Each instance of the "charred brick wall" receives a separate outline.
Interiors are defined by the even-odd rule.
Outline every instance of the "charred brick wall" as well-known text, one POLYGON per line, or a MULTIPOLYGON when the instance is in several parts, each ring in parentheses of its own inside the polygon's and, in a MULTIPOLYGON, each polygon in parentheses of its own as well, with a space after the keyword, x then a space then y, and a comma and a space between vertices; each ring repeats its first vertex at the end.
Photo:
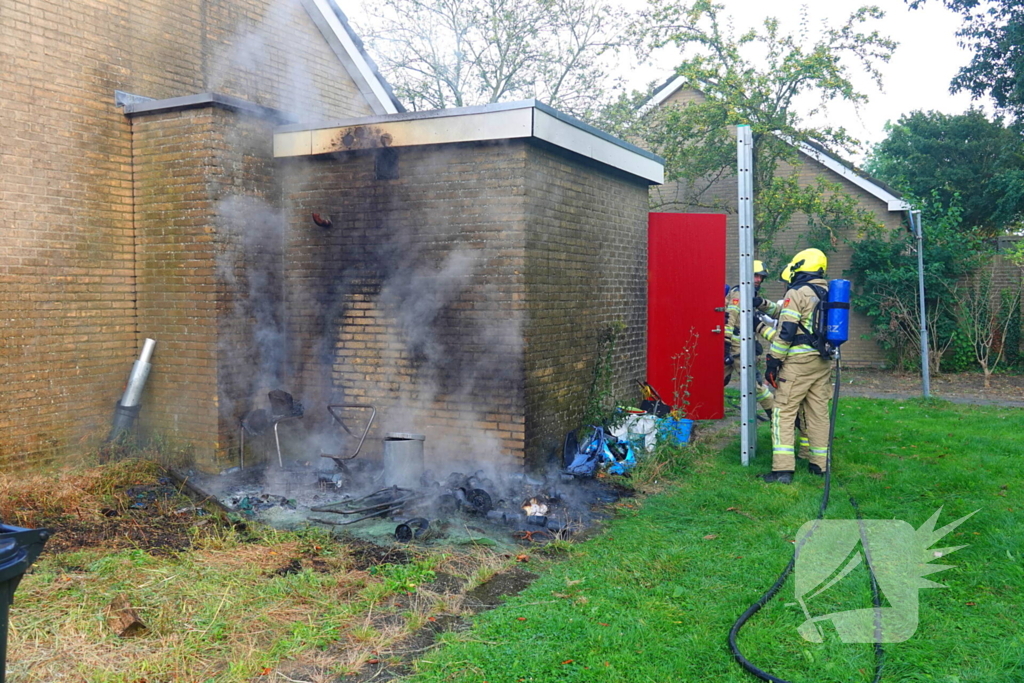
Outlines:
POLYGON ((524 216, 523 175, 526 153, 523 144, 472 144, 399 149, 393 153, 358 152, 283 162, 289 221, 286 269, 290 341, 303 400, 313 412, 309 418, 325 420, 327 403, 347 401, 373 405, 379 410, 377 426, 363 450, 371 458, 380 448, 380 438, 389 431, 425 433, 428 465, 438 471, 470 461, 484 467, 523 460, 523 418, 521 328, 525 305, 523 265, 524 216), (314 212, 331 218, 332 228, 317 227, 310 217, 314 212))
POLYGON ((368 151, 282 162, 289 217, 286 275, 293 354, 301 366, 302 394, 318 406, 343 400, 376 405, 383 416, 370 448, 389 430, 426 433, 428 460, 437 468, 467 460, 484 466, 496 455, 500 464, 541 465, 580 416, 592 376, 600 333, 621 322, 615 366, 619 396, 645 366, 647 186, 586 165, 580 160, 524 142, 398 149, 396 178, 381 178, 381 157, 368 151), (332 228, 320 228, 311 221, 311 212, 331 216, 332 228))
POLYGON ((542 148, 530 147, 526 168, 526 296, 528 316, 525 338, 526 451, 535 466, 560 452, 565 433, 577 427, 587 401, 603 339, 614 333, 613 395, 607 400, 635 397, 635 379, 644 379, 646 370, 646 312, 648 187, 642 180, 616 175, 542 148))
MULTIPOLYGON (((0 344, 0 368, 3 372, 0 466, 45 462, 59 455, 79 452, 108 429, 112 411, 137 352, 140 328, 136 313, 132 138, 130 123, 114 104, 114 89, 158 99, 217 90, 269 106, 303 110, 310 117, 364 115, 372 111, 297 0, 200 0, 184 3, 177 0, 102 0, 77 4, 56 0, 5 1, 0 16, 0 102, 5 128, 0 180, 3 190, 0 215, 5 237, 0 265, 0 314, 5 322, 0 344)), ((161 358, 156 357, 151 380, 159 382, 161 358)))

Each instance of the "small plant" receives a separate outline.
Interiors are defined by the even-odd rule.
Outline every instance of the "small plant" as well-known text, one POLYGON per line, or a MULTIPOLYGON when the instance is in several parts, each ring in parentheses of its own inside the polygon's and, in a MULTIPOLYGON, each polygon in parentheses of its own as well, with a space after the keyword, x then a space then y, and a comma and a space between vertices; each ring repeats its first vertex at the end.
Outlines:
POLYGON ((678 418, 687 415, 690 404, 690 387, 693 378, 692 369, 699 337, 699 333, 691 326, 688 337, 685 342, 681 351, 671 357, 673 373, 672 382, 672 416, 678 418))
POLYGON ((598 340, 598 350, 590 389, 581 421, 580 427, 583 431, 592 426, 612 426, 615 403, 613 393, 614 365, 617 337, 625 328, 625 324, 618 320, 600 333, 598 340))

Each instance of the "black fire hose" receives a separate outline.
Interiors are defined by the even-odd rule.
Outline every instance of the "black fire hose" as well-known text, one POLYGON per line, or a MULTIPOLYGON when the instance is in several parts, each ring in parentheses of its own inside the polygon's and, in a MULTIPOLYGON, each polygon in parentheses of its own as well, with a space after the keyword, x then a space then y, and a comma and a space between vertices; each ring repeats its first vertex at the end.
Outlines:
MULTIPOLYGON (((759 668, 744 657, 737 644, 737 638, 740 630, 750 618, 772 599, 782 587, 795 567, 797 548, 794 546, 794 554, 785 568, 770 588, 736 620, 729 632, 728 643, 731 651, 738 664, 759 679, 773 683, 790 683, 759 668)), ((831 410, 824 487, 817 519, 823 519, 829 502, 832 468, 832 449, 838 406, 841 380, 840 361, 838 351, 836 357, 834 390, 831 410)), ((880 681, 884 664, 884 651, 880 642, 875 641, 876 662, 874 683, 880 681)), ((871 582, 873 604, 877 611, 881 606, 881 599, 876 576, 868 563, 871 582)), ((851 495, 850 500, 858 519, 862 519, 856 502, 851 495)))

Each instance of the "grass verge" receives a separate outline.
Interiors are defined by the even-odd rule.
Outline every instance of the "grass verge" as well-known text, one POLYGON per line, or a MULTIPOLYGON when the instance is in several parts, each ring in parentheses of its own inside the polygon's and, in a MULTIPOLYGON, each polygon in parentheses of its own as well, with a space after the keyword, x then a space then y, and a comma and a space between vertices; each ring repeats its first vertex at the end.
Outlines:
MULTIPOLYGON (((793 486, 765 485, 753 476, 770 468, 768 429, 761 427, 757 463, 749 469, 738 465, 738 443, 696 457, 682 481, 665 493, 623 506, 604 534, 576 548, 567 561, 552 566, 534 585, 499 609, 478 616, 471 632, 445 636, 447 646, 422 658, 416 680, 515 683, 523 681, 639 682, 755 680, 733 662, 725 640, 733 621, 770 586, 791 556, 796 529, 816 515, 823 482, 800 470, 793 486)), ((1020 625, 1024 587, 1024 475, 1020 463, 1024 411, 927 401, 848 400, 842 401, 836 433, 833 493, 827 519, 854 519, 848 496, 855 496, 865 519, 903 519, 917 529, 941 506, 939 526, 979 510, 937 547, 968 544, 945 563, 954 567, 931 577, 949 588, 921 590, 918 632, 906 642, 887 644, 884 681, 1007 682, 1024 680, 1024 630, 1020 625)), ((874 668, 872 645, 840 643, 833 630, 820 645, 803 640, 796 629, 806 618, 794 601, 792 577, 776 598, 750 621, 740 635, 740 648, 758 666, 792 682, 871 681, 874 668)), ((816 614, 871 606, 866 570, 856 570, 813 606, 816 614)))
POLYGON ((433 584, 435 571, 466 578, 481 570, 513 564, 515 560, 478 546, 457 554, 406 547, 410 562, 398 564, 369 564, 366 544, 346 543, 318 530, 284 534, 255 524, 218 522, 214 514, 196 515, 196 507, 165 484, 153 484, 163 471, 153 462, 133 459, 44 474, 0 477, 0 509, 4 519, 28 526, 56 526, 60 529, 34 567, 23 578, 10 613, 6 679, 11 683, 78 681, 101 683, 241 682, 256 680, 295 680, 324 683, 362 671, 367 664, 388 663, 392 647, 410 637, 436 614, 460 614, 461 597, 433 584), (108 606, 123 595, 146 628, 132 637, 119 637, 107 622, 108 606), (139 502, 142 491, 166 493, 169 497, 139 502), (82 546, 68 546, 71 536, 82 546))

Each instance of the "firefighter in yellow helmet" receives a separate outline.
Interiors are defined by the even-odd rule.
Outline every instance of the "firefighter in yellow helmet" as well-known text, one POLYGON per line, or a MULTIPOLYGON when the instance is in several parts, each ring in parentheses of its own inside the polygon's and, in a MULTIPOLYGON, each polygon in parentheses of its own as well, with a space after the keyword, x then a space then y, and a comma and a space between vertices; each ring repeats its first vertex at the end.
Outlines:
POLYGON ((814 311, 819 302, 827 301, 829 283, 824 279, 828 259, 819 249, 807 249, 796 254, 782 273, 782 279, 789 284, 780 310, 778 331, 772 337, 766 363, 765 380, 775 388, 775 409, 772 421, 773 463, 772 472, 762 476, 766 482, 791 483, 795 467, 795 426, 797 415, 801 412, 801 432, 806 435, 810 448, 808 468, 812 474, 823 475, 827 461, 829 422, 828 407, 831 364, 814 346, 814 311))
MULTIPOLYGON (((738 285, 728 291, 726 297, 725 335, 726 339, 726 359, 724 381, 727 386, 731 379, 734 367, 738 367, 741 349, 740 327, 740 289, 738 285)), ((760 259, 753 262, 753 280, 755 288, 754 308, 770 309, 775 303, 764 301, 758 294, 760 286, 769 273, 760 259)), ((764 384, 758 375, 756 382, 756 397, 759 404, 765 412, 770 421, 774 406, 774 400, 771 392, 764 384)), ((763 346, 755 338, 756 365, 761 357, 763 346)), ((756 333, 766 327, 761 323, 757 323, 756 333)))

